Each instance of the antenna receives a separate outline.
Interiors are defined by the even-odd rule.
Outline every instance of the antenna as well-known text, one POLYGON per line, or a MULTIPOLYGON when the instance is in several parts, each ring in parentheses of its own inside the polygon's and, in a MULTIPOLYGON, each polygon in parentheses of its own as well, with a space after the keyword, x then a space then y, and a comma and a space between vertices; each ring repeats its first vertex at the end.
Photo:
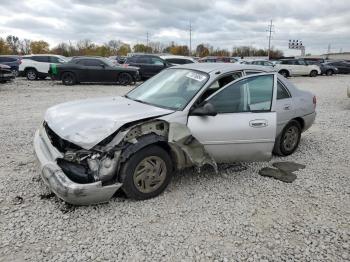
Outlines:
POLYGON ((269 36, 268 47, 268 59, 270 59, 271 42, 271 35, 273 31, 274 33, 273 27, 274 27, 272 23, 272 20, 270 20, 270 24, 268 25, 268 29, 265 31, 269 32, 269 36))

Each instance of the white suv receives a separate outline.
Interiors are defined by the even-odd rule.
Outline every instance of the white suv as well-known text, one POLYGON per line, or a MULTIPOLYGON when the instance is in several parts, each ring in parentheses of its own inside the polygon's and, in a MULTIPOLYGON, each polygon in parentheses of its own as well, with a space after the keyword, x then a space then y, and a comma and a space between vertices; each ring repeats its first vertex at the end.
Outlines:
POLYGON ((294 59, 284 59, 275 65, 275 68, 277 72, 286 77, 298 75, 308 75, 312 77, 314 77, 321 73, 321 72, 320 68, 316 65, 309 65, 302 60, 294 59))
POLYGON ((26 76, 28 80, 44 79, 49 75, 48 72, 50 68, 50 64, 59 64, 67 62, 67 58, 63 56, 57 55, 43 54, 39 54, 41 55, 27 55, 22 57, 22 62, 19 67, 19 74, 22 76, 26 76))

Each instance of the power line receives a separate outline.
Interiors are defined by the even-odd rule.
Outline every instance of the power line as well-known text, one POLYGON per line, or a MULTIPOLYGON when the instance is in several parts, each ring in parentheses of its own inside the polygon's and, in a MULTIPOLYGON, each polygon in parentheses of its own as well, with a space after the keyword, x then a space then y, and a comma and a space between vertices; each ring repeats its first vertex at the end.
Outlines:
POLYGON ((268 59, 270 59, 271 42, 271 36, 273 31, 274 33, 273 27, 275 26, 272 24, 272 20, 270 20, 270 24, 268 25, 268 29, 265 31, 269 32, 269 36, 268 47, 268 59))

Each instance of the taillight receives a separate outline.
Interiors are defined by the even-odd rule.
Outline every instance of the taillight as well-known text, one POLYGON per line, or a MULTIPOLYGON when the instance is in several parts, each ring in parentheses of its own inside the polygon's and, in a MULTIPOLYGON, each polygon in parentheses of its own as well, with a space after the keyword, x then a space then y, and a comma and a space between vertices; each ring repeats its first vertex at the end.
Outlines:
POLYGON ((317 101, 316 96, 313 96, 313 103, 315 109, 316 107, 317 101))

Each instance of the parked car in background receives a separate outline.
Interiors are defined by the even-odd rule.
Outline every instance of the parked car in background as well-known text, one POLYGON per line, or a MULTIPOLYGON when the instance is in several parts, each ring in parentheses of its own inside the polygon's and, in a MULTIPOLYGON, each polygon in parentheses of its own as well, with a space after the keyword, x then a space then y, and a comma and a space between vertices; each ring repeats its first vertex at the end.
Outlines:
POLYGON ((197 61, 202 63, 204 62, 219 63, 233 63, 237 62, 237 59, 232 57, 213 56, 209 56, 201 58, 197 61))
POLYGON ((139 77, 138 68, 129 66, 128 67, 124 66, 117 65, 110 60, 106 58, 86 57, 77 57, 66 63, 62 64, 52 64, 48 73, 52 79, 57 80, 61 80, 64 85, 73 85, 78 83, 87 82, 118 83, 122 85, 128 85, 132 83, 137 81, 139 77))
POLYGON ((338 68, 330 64, 322 63, 316 60, 303 60, 309 65, 317 65, 321 70, 321 74, 324 75, 322 74, 329 76, 334 75, 332 74, 337 74, 339 72, 338 68))
POLYGON ((15 78, 15 76, 10 66, 2 64, 0 64, 0 83, 4 83, 9 81, 15 78))
POLYGON ((17 77, 19 73, 19 65, 21 64, 21 60, 20 56, 2 55, 0 55, 0 64, 6 65, 10 66, 12 72, 15 77, 17 77))
POLYGON ((125 56, 111 56, 107 58, 111 59, 110 60, 114 61, 119 64, 124 64, 126 60, 127 57, 125 56))
POLYGON ((164 69, 173 65, 169 63, 164 60, 158 56, 154 55, 148 55, 144 54, 142 55, 135 55, 127 58, 124 64, 137 67, 139 68, 139 72, 141 79, 146 79, 152 77, 157 74, 164 69))
POLYGON ((58 197, 69 203, 81 205, 106 202, 121 188, 128 198, 140 200, 152 198, 163 192, 169 183, 175 171, 194 166, 199 168, 206 164, 213 166, 217 171, 217 163, 231 163, 241 161, 262 161, 271 159, 272 152, 282 156, 290 155, 297 149, 302 133, 314 123, 316 100, 313 94, 299 89, 285 78, 265 67, 250 65, 215 63, 192 63, 166 69, 123 96, 74 101, 54 106, 47 110, 43 124, 35 134, 34 147, 39 162, 42 179, 58 197))
POLYGON ((305 61, 296 59, 284 59, 279 61, 281 61, 281 62, 277 64, 276 63, 274 68, 275 68, 277 72, 286 77, 293 76, 308 75, 311 77, 315 77, 319 74, 321 74, 321 69, 316 65, 308 65, 305 61))
POLYGON ((274 64, 272 62, 265 60, 253 60, 251 61, 245 61, 249 64, 256 65, 265 66, 272 67, 270 68, 274 67, 274 64))
POLYGON ((60 64, 68 62, 68 58, 67 60, 66 57, 58 55, 45 54, 42 54, 38 55, 27 55, 22 57, 22 62, 20 65, 19 70, 19 74, 22 76, 26 76, 28 80, 44 79, 48 76, 48 72, 50 68, 50 64, 60 64))
POLYGON ((349 74, 350 72, 350 63, 345 61, 333 61, 329 62, 326 62, 325 65, 328 65, 336 67, 338 69, 338 73, 341 74, 349 74))
POLYGON ((168 63, 174 65, 180 65, 184 64, 197 63, 197 61, 191 57, 186 56, 168 55, 160 55, 160 57, 168 63))

